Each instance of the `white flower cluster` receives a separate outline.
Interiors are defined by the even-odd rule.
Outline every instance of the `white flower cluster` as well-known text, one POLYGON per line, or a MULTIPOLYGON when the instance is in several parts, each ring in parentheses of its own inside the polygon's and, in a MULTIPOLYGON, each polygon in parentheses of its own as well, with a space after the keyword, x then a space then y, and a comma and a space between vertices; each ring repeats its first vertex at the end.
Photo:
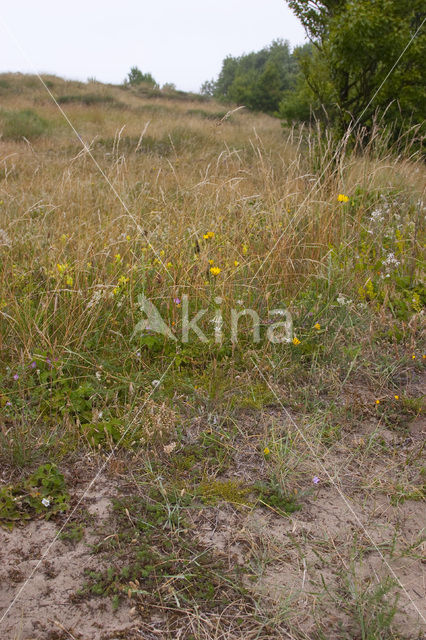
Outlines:
MULTIPOLYGON (((374 227, 375 226, 384 221, 389 214, 391 210, 391 204, 387 202, 386 198, 383 195, 382 198, 383 204, 375 209, 370 213, 370 221, 374 227)), ((367 232, 373 233, 371 229, 367 232)))
POLYGON ((86 309, 90 309, 97 305, 101 300, 105 300, 106 298, 111 297, 111 292, 102 285, 97 285, 90 299, 87 304, 86 309))
POLYGON ((337 300, 337 303, 342 306, 346 305, 350 305, 352 302, 352 300, 346 297, 344 294, 340 293, 339 294, 336 300, 337 300))
POLYGON ((9 246, 11 245, 11 241, 9 236, 5 230, 1 229, 0 230, 0 246, 2 245, 9 246))
POLYGON ((378 208, 378 209, 373 210, 370 215, 370 220, 374 223, 382 222, 384 219, 384 215, 387 211, 388 210, 378 208))
POLYGON ((400 261, 396 259, 396 258, 393 252, 390 252, 383 261, 383 265, 385 268, 387 272, 397 268, 400 264, 400 261))

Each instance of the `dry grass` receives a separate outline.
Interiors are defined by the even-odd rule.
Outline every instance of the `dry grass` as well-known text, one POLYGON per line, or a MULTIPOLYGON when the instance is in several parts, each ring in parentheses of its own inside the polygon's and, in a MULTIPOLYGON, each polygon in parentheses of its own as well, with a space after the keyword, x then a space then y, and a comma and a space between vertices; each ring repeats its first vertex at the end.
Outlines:
MULTIPOLYGON (((85 465, 93 475, 99 467, 111 493, 144 496, 137 509, 164 508, 170 537, 179 572, 183 556, 192 568, 207 547, 220 561, 220 579, 211 573, 212 586, 226 591, 229 605, 186 599, 188 590, 161 577, 147 604, 135 593, 119 606, 123 620, 133 604, 147 638, 361 638, 365 640, 420 637, 420 549, 423 540, 416 511, 424 508, 424 467, 421 433, 423 273, 422 251, 424 166, 419 156, 395 156, 384 147, 382 133, 375 131, 363 155, 343 148, 333 161, 333 146, 323 131, 283 130, 276 119, 239 110, 226 117, 223 105, 180 95, 143 94, 133 89, 44 78, 78 133, 79 141, 36 77, 0 76, 0 131, 5 112, 30 109, 48 123, 40 137, 0 140, 0 350, 0 452, 5 486, 43 462, 56 461, 64 471, 75 500, 84 493, 76 478, 85 465), (137 297, 142 293, 155 303, 179 339, 182 307, 174 300, 189 294, 191 318, 199 308, 209 309, 199 324, 209 338, 208 344, 171 342, 153 334, 132 336, 141 314, 137 297), (271 344, 264 339, 271 309, 289 307, 299 344, 271 344), (229 344, 230 309, 255 308, 262 320, 262 342, 255 345, 243 320, 238 344, 229 344), (224 342, 215 344, 212 323, 219 295, 223 300, 224 342), (396 577, 407 586, 394 612, 390 581, 396 577), (237 567, 247 571, 240 585, 237 567)), ((137 533, 136 516, 104 518, 98 540, 121 538, 120 550, 100 547, 101 567, 113 556, 115 566, 134 566, 134 556, 121 553, 137 533)), ((75 607, 60 637, 132 637, 133 621, 123 636, 113 625, 98 632, 83 625, 93 598, 75 607)), ((92 542, 97 534, 83 514, 78 521, 92 542)), ((41 556, 53 531, 45 528, 36 555, 41 556)), ((42 620, 38 638, 47 638, 53 626, 42 620)), ((153 538, 152 547, 165 554, 164 537, 153 538)), ((30 607, 25 629, 37 618, 37 607, 30 607)), ((59 565, 67 553, 60 547, 53 559, 59 565)), ((15 592, 8 583, 4 607, 15 592)), ((18 633, 8 617, 7 633, 18 633)))

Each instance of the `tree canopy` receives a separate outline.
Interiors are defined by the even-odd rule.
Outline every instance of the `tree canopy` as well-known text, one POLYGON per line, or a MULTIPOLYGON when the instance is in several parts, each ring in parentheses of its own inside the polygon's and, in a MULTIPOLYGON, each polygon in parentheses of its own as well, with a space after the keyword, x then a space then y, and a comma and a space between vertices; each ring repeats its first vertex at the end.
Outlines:
POLYGON ((130 71, 127 76, 125 82, 131 85, 145 84, 154 87, 158 86, 156 82, 151 73, 144 73, 136 66, 131 67, 130 71))
POLYGON ((223 62, 221 71, 216 81, 208 81, 202 85, 202 92, 222 100, 242 104, 251 109, 273 113, 277 110, 284 94, 295 86, 298 72, 298 64, 295 56, 291 51, 288 41, 276 40, 269 46, 257 52, 248 53, 238 57, 228 56, 223 62))
POLYGON ((426 37, 424 25, 426 13, 424 0, 289 0, 288 4, 301 21, 314 47, 310 56, 304 56, 299 60, 304 79, 297 87, 297 95, 288 96, 281 105, 281 114, 289 119, 300 107, 300 114, 306 114, 306 100, 317 109, 324 107, 339 128, 344 129, 351 121, 370 128, 376 113, 380 115, 385 121, 405 125, 410 122, 421 123, 425 116, 426 94, 426 81, 424 61, 426 57, 426 37))

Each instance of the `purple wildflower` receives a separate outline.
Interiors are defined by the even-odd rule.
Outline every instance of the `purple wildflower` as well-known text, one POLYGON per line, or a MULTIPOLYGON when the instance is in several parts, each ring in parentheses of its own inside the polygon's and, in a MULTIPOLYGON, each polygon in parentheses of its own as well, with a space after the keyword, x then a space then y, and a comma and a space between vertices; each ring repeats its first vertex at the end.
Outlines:
POLYGON ((181 304, 181 300, 177 297, 175 298, 174 299, 174 303, 177 305, 181 304))
POLYGON ((34 368, 33 369, 37 367, 35 366, 37 366, 35 361, 33 361, 30 366, 32 367, 30 368, 34 368))
POLYGON ((316 476, 314 476, 312 481, 313 481, 314 484, 318 484, 320 481, 320 479, 316 476))
POLYGON ((16 382, 19 378, 19 375, 18 374, 14 374, 13 378, 16 382))

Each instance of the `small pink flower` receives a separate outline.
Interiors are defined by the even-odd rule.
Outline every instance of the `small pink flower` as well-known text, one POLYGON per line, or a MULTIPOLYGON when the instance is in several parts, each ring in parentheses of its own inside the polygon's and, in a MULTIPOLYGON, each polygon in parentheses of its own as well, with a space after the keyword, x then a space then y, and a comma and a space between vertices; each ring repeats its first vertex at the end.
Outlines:
POLYGON ((181 300, 177 297, 175 298, 174 299, 174 303, 177 305, 181 304, 181 300))
POLYGON ((19 378, 19 375, 18 374, 14 374, 13 378, 16 382, 19 378))
POLYGON ((30 368, 34 368, 33 369, 37 367, 35 366, 37 366, 35 361, 33 361, 30 366, 32 367, 30 368))
POLYGON ((314 484, 318 484, 320 481, 320 479, 316 476, 314 476, 312 481, 314 484))

